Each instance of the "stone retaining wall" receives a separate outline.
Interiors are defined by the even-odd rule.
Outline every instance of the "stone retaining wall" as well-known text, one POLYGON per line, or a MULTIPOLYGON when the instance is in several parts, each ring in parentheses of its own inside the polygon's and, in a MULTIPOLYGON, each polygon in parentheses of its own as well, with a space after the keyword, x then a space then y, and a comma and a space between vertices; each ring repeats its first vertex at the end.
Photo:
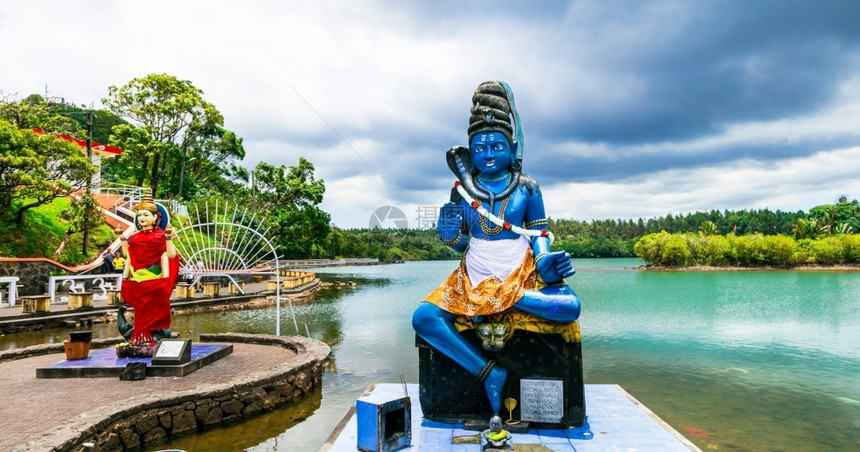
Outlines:
POLYGON ((296 357, 274 368, 252 374, 232 383, 204 385, 188 391, 148 394, 117 402, 88 412, 50 430, 40 437, 13 450, 18 451, 96 451, 139 450, 184 434, 191 434, 218 425, 231 423, 275 409, 300 398, 321 384, 323 369, 330 357, 330 348, 322 342, 297 336, 283 337, 276 336, 224 333, 212 335, 201 335, 200 342, 245 343, 285 347, 297 353, 296 357))
POLYGON ((0 258, 0 276, 15 276, 19 277, 18 286, 18 295, 37 295, 46 293, 46 289, 50 276, 70 273, 68 268, 48 259, 22 259, 0 258))

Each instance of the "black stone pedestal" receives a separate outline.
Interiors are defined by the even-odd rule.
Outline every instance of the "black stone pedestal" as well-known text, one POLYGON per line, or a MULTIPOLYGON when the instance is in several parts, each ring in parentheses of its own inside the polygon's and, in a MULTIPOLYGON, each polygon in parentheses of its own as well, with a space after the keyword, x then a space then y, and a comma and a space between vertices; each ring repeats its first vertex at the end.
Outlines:
MULTIPOLYGON (((586 419, 580 343, 566 342, 559 334, 543 334, 517 330, 500 352, 489 352, 482 349, 481 342, 472 329, 459 333, 477 347, 489 358, 508 371, 508 380, 501 399, 511 397, 517 400, 517 405, 513 412, 513 420, 521 420, 520 380, 524 379, 533 380, 562 380, 563 414, 560 423, 547 423, 529 422, 531 428, 560 428, 580 426, 586 419)), ((419 396, 425 419, 447 423, 468 423, 475 422, 485 425, 493 414, 482 384, 471 374, 416 335, 416 345, 419 349, 419 396)), ((500 416, 504 421, 509 418, 508 410, 502 406, 500 416)))

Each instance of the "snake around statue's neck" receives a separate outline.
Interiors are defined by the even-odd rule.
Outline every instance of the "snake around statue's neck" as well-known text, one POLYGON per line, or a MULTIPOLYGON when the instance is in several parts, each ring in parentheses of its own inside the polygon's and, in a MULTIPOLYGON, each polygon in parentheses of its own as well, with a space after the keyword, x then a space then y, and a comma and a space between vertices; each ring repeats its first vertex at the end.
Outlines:
POLYGON ((480 186, 477 181, 477 176, 471 173, 466 162, 470 161, 469 150, 463 146, 456 146, 449 149, 446 154, 446 159, 449 167, 467 192, 474 198, 481 201, 489 203, 489 211, 494 213, 494 204, 497 199, 503 199, 510 195, 513 191, 520 183, 521 171, 513 171, 506 187, 500 193, 495 193, 480 186))

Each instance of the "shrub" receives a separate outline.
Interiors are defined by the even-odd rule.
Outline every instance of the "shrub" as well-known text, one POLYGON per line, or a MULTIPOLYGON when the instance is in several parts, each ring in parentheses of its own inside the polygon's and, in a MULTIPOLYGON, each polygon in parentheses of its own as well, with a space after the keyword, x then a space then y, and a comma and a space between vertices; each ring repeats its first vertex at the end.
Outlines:
POLYGON ((685 240, 682 236, 670 234, 665 231, 658 233, 653 233, 642 237, 634 246, 634 253, 647 263, 662 266, 680 266, 689 265, 690 251, 687 247, 685 240))
POLYGON ((860 263, 860 235, 856 234, 846 234, 838 236, 838 237, 842 245, 844 260, 847 263, 854 263, 852 264, 860 263))
POLYGON ((763 247, 762 253, 764 257, 764 261, 767 265, 782 266, 788 266, 797 264, 797 251, 798 247, 796 242, 792 238, 782 235, 776 235, 772 236, 765 236, 760 243, 763 247))
MULTIPOLYGON (((634 246, 634 251, 635 255, 644 261, 648 265, 654 264, 656 261, 660 260, 660 256, 661 256, 657 242, 658 233, 652 233, 644 236, 639 239, 634 246)), ((661 232, 665 234, 665 230, 661 232)))
POLYGON ((742 266, 757 266, 765 264, 765 256, 763 252, 764 247, 762 243, 764 238, 763 234, 757 233, 755 234, 737 237, 734 242, 735 254, 737 258, 737 263, 742 266))
POLYGON ((690 264, 690 252, 683 237, 675 235, 666 234, 670 237, 662 245, 661 263, 658 265, 671 266, 685 266, 690 264))
POLYGON ((701 234, 684 234, 683 236, 686 246, 689 251, 689 263, 693 265, 708 265, 704 253, 705 236, 701 234))
POLYGON ((649 264, 664 266, 704 265, 715 266, 739 265, 752 267, 759 266, 780 266, 785 267, 805 263, 815 263, 823 265, 835 265, 845 263, 860 263, 860 234, 846 234, 818 239, 805 238, 796 240, 786 235, 765 236, 759 233, 737 237, 731 233, 725 236, 714 236, 687 234, 670 234, 664 231, 643 236, 634 246, 635 254, 649 264))
POLYGON ((649 234, 643 237, 633 246, 633 250, 639 258, 643 260, 648 264, 668 266, 675 266, 688 265, 690 254, 690 250, 688 249, 683 237, 671 234, 665 231, 660 231, 659 233, 649 234))
POLYGON ((844 262, 844 255, 841 241, 836 237, 826 237, 826 238, 812 241, 809 248, 810 260, 814 263, 825 265, 830 265, 839 264, 844 262))
MULTIPOLYGON (((701 252, 701 262, 703 265, 716 266, 724 266, 734 264, 733 248, 728 237, 716 235, 703 237, 703 244, 701 252)), ((734 238, 734 234, 730 237, 734 238)))

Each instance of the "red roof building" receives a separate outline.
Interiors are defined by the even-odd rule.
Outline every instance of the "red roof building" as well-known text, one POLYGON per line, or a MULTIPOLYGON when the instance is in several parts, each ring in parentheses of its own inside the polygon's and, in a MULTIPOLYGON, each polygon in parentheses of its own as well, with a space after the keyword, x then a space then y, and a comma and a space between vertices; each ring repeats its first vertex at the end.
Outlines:
MULTIPOLYGON (((92 152, 91 163, 99 169, 93 176, 91 182, 92 187, 96 190, 101 186, 101 160, 104 159, 114 158, 121 155, 122 151, 120 148, 92 141, 91 146, 92 152)), ((86 140, 82 140, 68 135, 56 135, 56 137, 78 145, 82 150, 86 156, 86 140)), ((40 135, 45 135, 44 131, 35 128, 31 131, 40 135)))

